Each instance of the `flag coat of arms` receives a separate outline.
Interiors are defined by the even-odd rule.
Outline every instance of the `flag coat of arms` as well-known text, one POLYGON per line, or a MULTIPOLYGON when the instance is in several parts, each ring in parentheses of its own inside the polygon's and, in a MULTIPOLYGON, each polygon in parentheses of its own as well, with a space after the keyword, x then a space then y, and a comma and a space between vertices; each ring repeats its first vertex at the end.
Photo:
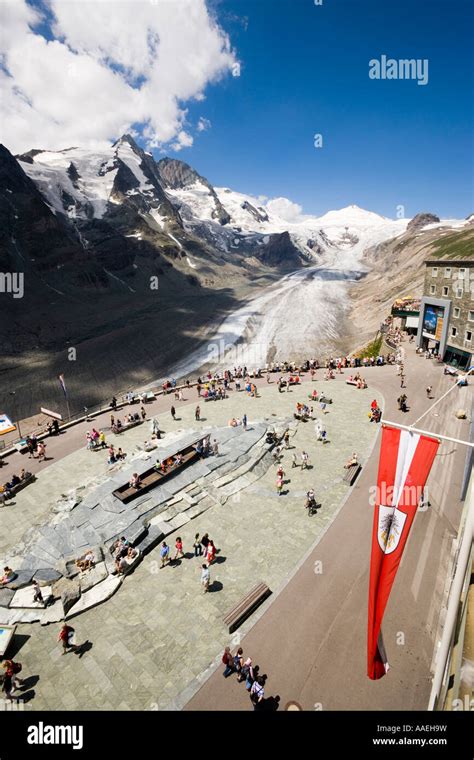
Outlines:
POLYGON ((381 624, 390 593, 419 503, 439 445, 438 439, 404 430, 383 426, 377 485, 377 495, 373 524, 368 613, 368 677, 374 680, 381 678, 389 670, 381 632, 381 624))
POLYGON ((67 393, 67 389, 65 384, 64 375, 62 374, 61 373, 58 377, 59 383, 64 395, 66 399, 68 397, 67 393))

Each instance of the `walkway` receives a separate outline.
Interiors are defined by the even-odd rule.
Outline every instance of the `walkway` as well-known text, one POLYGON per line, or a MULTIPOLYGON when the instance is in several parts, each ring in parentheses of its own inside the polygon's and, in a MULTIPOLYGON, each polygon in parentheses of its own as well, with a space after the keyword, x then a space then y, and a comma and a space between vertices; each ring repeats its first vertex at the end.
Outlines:
MULTIPOLYGON (((282 708, 290 701, 295 701, 305 710, 426 710, 431 685, 430 670, 449 556, 461 513, 459 496, 466 451, 465 447, 446 443, 441 446, 429 482, 431 507, 425 512, 418 513, 407 548, 392 591, 383 626, 391 670, 385 678, 373 683, 366 677, 366 647, 367 601, 372 521, 372 511, 368 505, 368 489, 376 483, 380 437, 374 453, 346 503, 328 530, 278 597, 268 602, 266 612, 242 640, 244 655, 252 658, 268 676, 265 695, 280 695, 282 708)), ((380 388, 388 402, 384 417, 394 421, 413 421, 433 402, 426 400, 425 388, 431 383, 435 397, 440 397, 454 381, 442 374, 442 368, 418 356, 404 343, 406 351, 407 396, 412 409, 405 415, 398 412, 395 401, 399 394, 399 380, 393 371, 370 372, 370 388, 380 388)), ((220 666, 186 707, 191 710, 251 710, 248 694, 234 677, 223 680, 220 666)), ((454 412, 459 406, 471 411, 473 387, 457 389, 423 421, 422 428, 468 440, 469 422, 455 419, 454 412)))

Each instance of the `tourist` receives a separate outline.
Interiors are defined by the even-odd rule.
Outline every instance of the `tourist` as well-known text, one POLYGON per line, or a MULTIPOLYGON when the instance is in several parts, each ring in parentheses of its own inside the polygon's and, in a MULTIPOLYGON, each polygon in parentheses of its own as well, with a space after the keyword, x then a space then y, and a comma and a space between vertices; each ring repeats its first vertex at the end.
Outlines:
POLYGON ((344 466, 345 469, 348 469, 353 466, 358 464, 358 456, 356 452, 353 452, 352 455, 344 466))
POLYGON ((126 458, 127 454, 125 452, 124 453, 120 447, 118 448, 116 455, 116 459, 122 461, 126 458))
POLYGON ((5 671, 5 676, 11 679, 11 685, 10 692, 16 690, 19 686, 23 686, 24 681, 17 676, 22 670, 22 664, 14 661, 10 659, 7 659, 1 664, 5 671))
POLYGON ((301 470, 306 469, 308 468, 309 456, 307 452, 303 451, 302 450, 301 457, 302 462, 301 466, 301 470))
POLYGON ((222 675, 226 678, 234 672, 234 659, 231 653, 230 647, 226 646, 222 658, 222 662, 225 667, 222 675))
POLYGON ((240 671, 236 680, 240 683, 244 681, 246 682, 246 688, 247 686, 247 679, 251 680, 248 689, 250 689, 253 682, 253 675, 252 660, 249 656, 243 663, 240 671))
POLYGON ((195 410, 195 419, 196 421, 200 421, 200 406, 198 405, 195 410))
POLYGON ((207 548, 209 544, 210 541, 208 533, 205 533, 202 538, 201 540, 201 544, 202 544, 204 550, 204 554, 207 554, 207 548))
POLYGON ((216 439, 214 439, 213 442, 212 447, 212 451, 214 456, 219 456, 219 452, 218 443, 216 439))
POLYGON ((323 414, 324 414, 328 413, 326 411, 326 403, 322 401, 320 403, 321 412, 322 410, 323 414))
POLYGON ((262 705, 264 698, 264 681, 262 677, 256 677, 258 678, 254 681, 250 690, 250 698, 254 708, 254 710, 260 709, 262 705))
POLYGON ((115 396, 112 399, 111 403, 111 407, 115 412, 117 408, 117 400, 115 396))
POLYGON ((116 461, 116 457, 114 447, 112 444, 109 446, 108 453, 108 464, 114 464, 116 461))
POLYGON ((99 434, 98 442, 101 448, 105 448, 107 447, 105 434, 104 431, 100 431, 99 434))
POLYGON ((144 421, 146 418, 146 411, 144 407, 145 406, 141 406, 140 412, 141 418, 144 421))
POLYGON ((242 420, 242 424, 245 431, 247 428, 247 416, 248 415, 244 414, 242 420))
POLYGON ((176 551, 174 556, 173 561, 177 560, 179 557, 184 558, 183 546, 181 537, 177 537, 176 539, 175 546, 176 551))
POLYGON ((29 458, 34 458, 34 444, 32 438, 29 436, 27 436, 26 439, 27 448, 29 453, 29 458))
POLYGON ((376 400, 374 399, 371 403, 371 409, 374 410, 378 408, 378 404, 376 400))
POLYGON ((170 409, 171 415, 173 420, 176 420, 176 411, 174 406, 171 406, 171 411, 170 409))
POLYGON ((203 591, 204 593, 208 592, 209 588, 210 580, 210 572, 207 565, 205 563, 202 565, 201 578, 201 584, 203 587, 203 591))
POLYGON ((33 602, 42 604, 44 607, 44 600, 39 583, 37 580, 33 580, 33 584, 34 592, 33 602))
POLYGON ((293 453, 292 456, 292 469, 297 467, 297 457, 296 453, 293 453))
POLYGON ((276 486, 278 495, 280 496, 282 495, 283 485, 283 480, 281 477, 277 477, 277 479, 276 486))
POLYGON ((167 542, 163 541, 160 551, 161 563, 160 569, 164 567, 169 561, 169 546, 165 543, 167 542))
POLYGON ((133 473, 129 481, 129 486, 132 488, 139 489, 141 480, 138 474, 139 473, 133 473))
POLYGON ((432 398, 432 386, 428 386, 426 389, 427 398, 430 399, 432 398))
POLYGON ((111 414, 110 417, 110 425, 113 430, 115 427, 115 418, 113 414, 111 414))
POLYGON ((13 682, 11 674, 5 673, 3 679, 2 686, 2 690, 5 694, 6 699, 12 702, 14 701, 11 693, 13 690, 13 682))
POLYGON ((285 474, 283 468, 283 467, 280 463, 277 469, 277 477, 281 477, 283 480, 285 474))
POLYGON ((243 653, 243 649, 240 647, 237 651, 237 652, 234 656, 234 668, 235 672, 239 675, 241 672, 244 664, 243 653))
POLYGON ((284 435, 284 440, 285 448, 288 449, 290 448, 290 440, 289 431, 287 430, 284 435))
POLYGON ((46 455, 46 444, 43 442, 39 442, 38 445, 37 449, 38 453, 38 460, 41 461, 45 461, 46 455))
POLYGON ((63 649, 62 655, 67 654, 69 650, 76 652, 80 650, 80 646, 74 643, 75 633, 75 629, 65 623, 64 623, 61 629, 58 637, 58 641, 61 641, 63 649))
POLYGON ((213 540, 209 540, 206 551, 206 558, 208 565, 211 565, 215 558, 216 554, 216 549, 213 540))
POLYGON ((194 555, 195 557, 200 556, 202 556, 203 551, 201 542, 199 538, 200 533, 196 533, 193 545, 194 551, 194 555))
POLYGON ((4 572, 2 577, 0 577, 0 586, 6 585, 7 584, 15 578, 16 576, 14 572, 10 567, 6 566, 4 568, 4 572))
POLYGON ((82 573, 89 569, 93 569, 95 562, 95 557, 93 551, 89 550, 85 555, 77 560, 75 564, 82 573))

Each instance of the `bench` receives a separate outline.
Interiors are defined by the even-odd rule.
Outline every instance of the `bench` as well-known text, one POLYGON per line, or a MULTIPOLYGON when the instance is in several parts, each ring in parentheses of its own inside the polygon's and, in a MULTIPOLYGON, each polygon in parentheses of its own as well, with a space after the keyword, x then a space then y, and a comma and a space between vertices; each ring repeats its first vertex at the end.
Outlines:
POLYGON ((262 582, 257 585, 239 601, 239 603, 228 612, 223 619, 224 624, 229 627, 229 633, 234 632, 272 593, 268 586, 262 582))
POLYGON ((6 501, 12 498, 20 491, 36 480, 36 476, 34 474, 30 474, 30 475, 8 491, 8 496, 7 493, 0 493, 0 506, 4 506, 6 501))
POLYGON ((343 478, 343 482, 348 483, 351 487, 359 475, 362 468, 360 464, 354 464, 347 468, 343 478))
POLYGON ((122 424, 120 428, 117 428, 116 425, 112 426, 111 431, 115 434, 120 434, 139 425, 144 424, 142 423, 146 420, 141 419, 139 420, 134 420, 133 422, 122 424))

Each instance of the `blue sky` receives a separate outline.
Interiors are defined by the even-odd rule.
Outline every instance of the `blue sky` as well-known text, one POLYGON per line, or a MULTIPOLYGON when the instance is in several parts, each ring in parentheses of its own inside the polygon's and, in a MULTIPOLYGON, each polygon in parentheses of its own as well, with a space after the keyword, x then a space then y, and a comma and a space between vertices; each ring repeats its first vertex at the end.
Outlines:
POLYGON ((126 130, 148 128, 148 138, 141 143, 165 146, 165 150, 155 149, 157 159, 165 154, 187 161, 214 184, 269 198, 286 197, 300 205, 305 213, 318 214, 353 203, 393 218, 402 205, 408 218, 423 210, 460 219, 473 212, 473 82, 472 35, 474 8, 473 0, 323 0, 320 6, 313 0, 82 0, 14 0, 0 5, 6 31, 0 40, 2 103, 7 116, 0 124, 0 138, 14 153, 34 148, 60 149, 74 145, 108 145, 126 130), (369 61, 384 56, 395 59, 427 59, 429 79, 424 87, 415 80, 369 79, 369 61), (228 73, 237 58, 241 65, 240 77, 228 73), (323 135, 323 148, 314 147, 314 134, 323 135), (210 129, 196 129, 201 119, 210 121, 210 129), (208 12, 215 15, 219 27, 213 26, 208 12))
POLYGON ((205 102, 187 104, 189 119, 196 121, 201 114, 210 120, 213 128, 196 136, 193 146, 173 155, 192 164, 215 185, 226 185, 243 192, 288 197, 300 204, 306 213, 319 213, 353 203, 394 218, 397 205, 404 205, 406 217, 427 210, 444 216, 464 217, 474 211, 473 190, 472 34, 473 4, 467 0, 329 0, 316 7, 313 0, 224 0, 212 3, 219 22, 228 33, 242 66, 240 78, 230 76, 207 89, 205 102), (412 80, 375 81, 368 78, 368 61, 384 54, 393 58, 429 59, 429 83, 422 87, 412 80), (325 147, 317 150, 313 145, 313 134, 322 133, 325 147))

